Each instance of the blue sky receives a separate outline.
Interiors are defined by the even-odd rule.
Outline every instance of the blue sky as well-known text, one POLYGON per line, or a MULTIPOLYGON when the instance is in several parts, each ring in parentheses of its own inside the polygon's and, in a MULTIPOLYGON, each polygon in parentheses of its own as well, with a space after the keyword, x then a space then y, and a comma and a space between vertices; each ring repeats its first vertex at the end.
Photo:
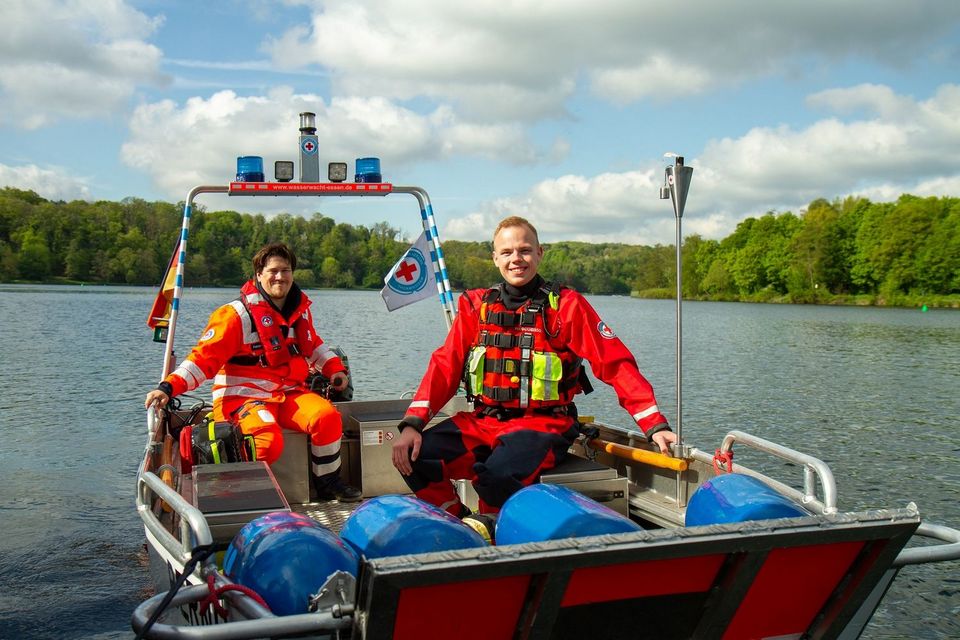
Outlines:
MULTIPOLYGON (((771 210, 800 212, 813 199, 863 195, 875 201, 895 199, 901 193, 960 196, 960 2, 871 0, 783 2, 692 0, 674 4, 641 0, 476 0, 470 3, 429 0, 312 1, 6 0, 0 5, 0 184, 32 189, 51 199, 119 200, 127 196, 177 202, 196 184, 224 184, 232 178, 237 155, 262 155, 266 163, 296 157, 299 111, 317 112, 321 164, 364 157, 380 156, 385 181, 423 187, 430 193, 442 238, 486 239, 500 217, 522 214, 538 225, 543 241, 574 240, 669 244, 675 235, 672 208, 657 197, 668 151, 682 154, 694 171, 683 231, 717 239, 730 233, 741 219, 771 210)), ((376 201, 216 198, 201 201, 209 209, 306 213, 321 211, 339 221, 367 225, 386 220, 412 238, 420 230, 417 208, 399 195, 376 201)))

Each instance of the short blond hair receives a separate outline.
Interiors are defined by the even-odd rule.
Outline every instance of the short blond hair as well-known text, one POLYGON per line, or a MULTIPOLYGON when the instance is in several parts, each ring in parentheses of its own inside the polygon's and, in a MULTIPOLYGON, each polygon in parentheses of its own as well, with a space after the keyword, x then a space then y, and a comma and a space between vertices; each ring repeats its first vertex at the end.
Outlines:
POLYGON ((519 216, 510 216, 500 221, 495 230, 493 236, 493 240, 504 228, 525 226, 533 233, 538 245, 540 244, 537 229, 526 219, 519 216))

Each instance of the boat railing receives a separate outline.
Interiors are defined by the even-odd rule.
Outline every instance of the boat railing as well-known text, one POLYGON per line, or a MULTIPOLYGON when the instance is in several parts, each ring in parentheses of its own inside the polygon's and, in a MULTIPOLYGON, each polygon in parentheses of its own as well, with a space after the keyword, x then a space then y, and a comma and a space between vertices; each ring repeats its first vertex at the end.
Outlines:
MULTIPOLYGON (((284 616, 274 616, 265 611, 262 617, 244 620, 232 620, 228 623, 199 626, 190 626, 157 622, 153 624, 144 632, 142 637, 153 640, 195 639, 202 640, 238 640, 271 637, 301 637, 309 633, 311 637, 320 632, 329 633, 350 628, 353 624, 353 605, 344 605, 330 610, 284 616)), ((133 613, 132 626, 136 633, 143 632, 150 618, 162 604, 167 595, 165 591, 156 595, 140 604, 133 613)), ((208 585, 194 585, 182 588, 173 597, 168 606, 172 608, 197 604, 209 596, 208 585)), ((250 600, 248 596, 235 592, 228 592, 225 596, 250 600)))
POLYGON ((922 537, 941 541, 946 544, 910 548, 902 550, 893 563, 892 567, 901 567, 909 565, 940 562, 960 559, 960 531, 949 527, 921 522, 913 537, 922 537))
MULTIPOLYGON (((837 513, 837 491, 834 476, 826 463, 816 458, 751 434, 735 430, 728 433, 724 439, 719 450, 721 454, 731 452, 735 442, 803 466, 805 488, 801 491, 742 465, 731 466, 731 470, 758 478, 769 484, 782 493, 822 513, 837 513), (816 481, 818 477, 824 494, 821 501, 816 494, 816 481)), ((894 568, 910 565, 948 561, 960 559, 960 531, 945 526, 921 522, 913 536, 940 541, 945 544, 930 545, 902 550, 893 563, 894 568)), ((714 455, 697 449, 692 449, 695 459, 712 464, 714 455)), ((910 503, 909 508, 916 508, 915 503, 910 503)))
POLYGON ((213 545, 213 538, 208 524, 201 511, 189 503, 176 491, 165 483, 159 476, 149 471, 144 471, 138 476, 137 499, 137 510, 147 530, 168 553, 178 562, 184 565, 190 561, 196 547, 207 547, 213 545), (181 535, 179 540, 164 526, 153 512, 151 494, 155 495, 165 502, 180 518, 181 535))
MULTIPOLYGON (((837 490, 833 473, 825 462, 817 458, 754 435, 736 430, 727 433, 718 452, 723 455, 731 452, 734 444, 738 443, 796 464, 803 468, 803 490, 800 491, 740 465, 731 466, 731 470, 754 476, 774 485, 774 488, 797 500, 802 504, 822 513, 829 514, 837 512, 837 490), (821 500, 815 492, 818 478, 823 495, 821 500)), ((712 464, 714 456, 705 452, 698 451, 700 459, 706 458, 712 464)))

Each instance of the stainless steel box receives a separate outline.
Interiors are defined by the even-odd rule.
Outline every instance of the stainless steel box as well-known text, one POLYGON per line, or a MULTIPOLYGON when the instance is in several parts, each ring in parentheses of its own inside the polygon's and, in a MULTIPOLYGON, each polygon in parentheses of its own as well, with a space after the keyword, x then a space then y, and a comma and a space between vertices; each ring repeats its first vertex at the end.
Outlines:
POLYGON ((628 478, 618 477, 616 469, 571 454, 558 466, 541 474, 541 482, 563 485, 586 496, 629 518, 629 489, 628 478))
POLYGON ((243 526, 257 517, 274 511, 290 511, 290 507, 268 465, 264 461, 195 465, 192 470, 192 502, 204 515, 210 527, 216 544, 227 544, 243 526))
MULTIPOLYGON (((629 487, 627 478, 618 477, 616 470, 596 462, 571 455, 558 466, 543 473, 540 479, 541 483, 561 484, 590 498, 629 518, 629 487)), ((457 479, 454 486, 462 502, 470 509, 476 511, 478 507, 478 496, 470 481, 457 479)))
MULTIPOLYGON (((629 489, 628 478, 614 478, 599 480, 558 482, 554 484, 561 484, 588 497, 628 518, 629 516, 629 489)), ((551 479, 542 479, 542 482, 549 483, 551 479)))
POLYGON ((309 436, 307 433, 283 429, 284 448, 278 460, 271 465, 271 470, 287 501, 291 504, 301 504, 310 502, 311 481, 309 436))
MULTIPOLYGON (((345 437, 344 446, 348 459, 358 456, 354 448, 359 449, 360 470, 349 468, 349 480, 360 488, 364 497, 371 497, 386 494, 409 494, 410 490, 392 463, 392 443, 400 435, 397 426, 410 404, 410 399, 374 401, 356 401, 339 405, 345 437)), ((447 418, 454 413, 469 408, 464 398, 458 397, 452 400, 428 423, 427 428, 447 418)))

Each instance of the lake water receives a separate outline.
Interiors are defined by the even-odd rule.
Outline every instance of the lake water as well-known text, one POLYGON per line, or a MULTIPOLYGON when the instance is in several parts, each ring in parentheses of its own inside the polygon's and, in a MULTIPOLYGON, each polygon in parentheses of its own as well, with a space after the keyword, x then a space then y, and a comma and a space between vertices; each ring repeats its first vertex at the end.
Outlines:
MULTIPOLYGON (((129 638, 131 610, 148 594, 142 527, 134 509, 135 474, 146 438, 142 398, 160 376, 162 353, 144 322, 155 293, 148 288, 12 286, 0 286, 0 476, 0 638, 129 638)), ((710 303, 684 303, 684 439, 711 452, 731 428, 744 430, 821 458, 831 466, 838 484, 840 509, 899 507, 915 500, 925 521, 960 527, 960 312, 710 303)), ((428 300, 389 314, 375 292, 310 291, 320 332, 328 343, 341 345, 349 356, 359 400, 413 389, 446 328, 436 303, 428 300)), ((960 562, 949 565, 909 567, 901 573, 866 631, 867 638, 960 638, 960 562)), ((624 339, 657 391, 660 406, 673 422, 676 412, 673 302, 599 296, 590 298, 608 324, 624 339)), ((209 312, 235 295, 230 290, 188 290, 178 331, 177 354, 181 358, 199 334, 209 312)), ((596 392, 578 403, 582 413, 610 422, 625 422, 611 389, 598 383, 596 392)), ((783 464, 738 450, 738 461, 782 476, 783 464)), ((797 469, 786 470, 795 481, 801 481, 797 469)))

